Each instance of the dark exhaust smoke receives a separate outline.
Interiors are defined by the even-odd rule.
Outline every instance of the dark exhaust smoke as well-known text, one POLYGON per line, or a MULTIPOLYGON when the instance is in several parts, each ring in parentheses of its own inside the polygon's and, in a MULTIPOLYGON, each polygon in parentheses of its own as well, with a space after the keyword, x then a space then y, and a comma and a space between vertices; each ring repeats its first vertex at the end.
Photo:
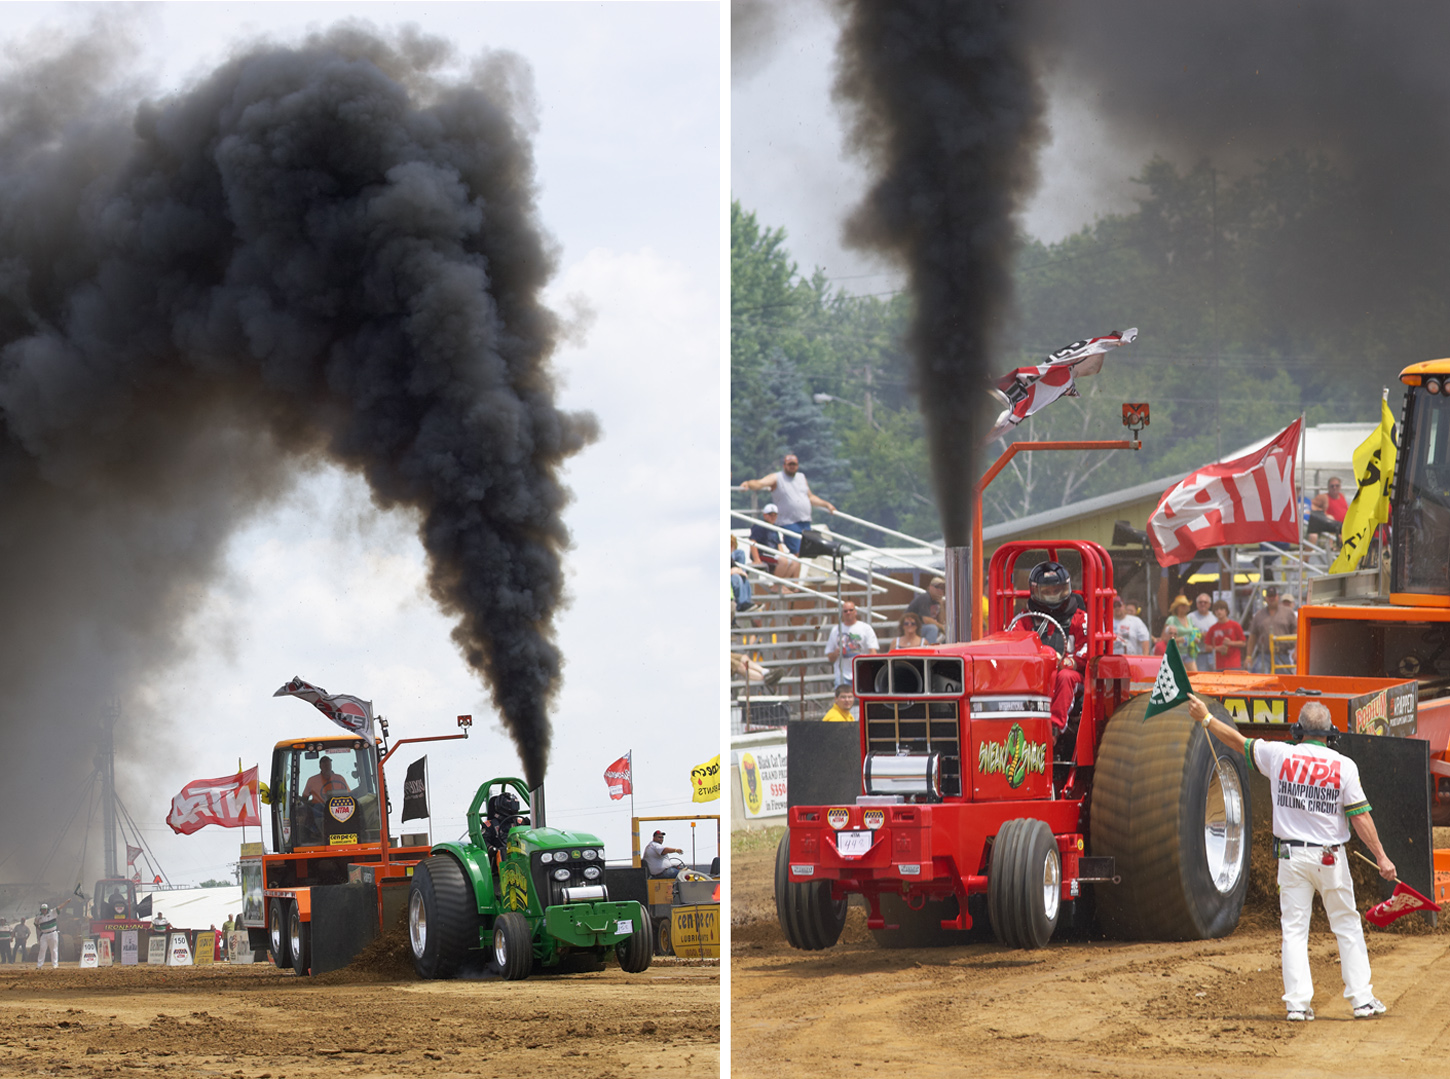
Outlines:
POLYGON ((907 344, 915 359, 916 388, 927 430, 935 488, 946 544, 960 547, 970 540, 971 494, 986 405, 987 376, 998 366, 997 340, 1011 301, 1010 261, 1016 238, 1015 217, 1035 183, 1034 153, 1043 135, 1043 104, 1027 52, 1023 9, 1019 5, 958 0, 908 0, 887 4, 858 0, 840 0, 843 22, 833 94, 848 107, 849 146, 867 161, 871 188, 847 224, 847 243, 891 257, 905 267, 915 308, 907 344))
MULTIPOLYGON (((0 590, 6 610, 0 656, 8 778, 0 787, 0 816, 12 837, 57 820, 53 796, 78 790, 90 765, 92 724, 109 698, 121 698, 138 756, 137 726, 154 714, 136 687, 183 656, 182 623, 218 571, 227 536, 289 491, 298 474, 330 462, 365 478, 376 506, 416 516, 433 599, 457 622, 452 639, 489 687, 533 787, 544 779, 549 749, 548 708, 561 666, 550 623, 562 600, 562 462, 595 437, 593 418, 558 411, 548 362, 561 328, 540 297, 557 257, 536 216, 529 69, 515 56, 495 52, 476 61, 466 79, 445 77, 448 46, 416 34, 385 38, 358 25, 333 29, 294 47, 252 46, 185 93, 139 105, 127 86, 125 26, 105 25, 0 77, 0 590)), ((175 725, 200 730, 211 718, 173 697, 155 710, 194 709, 175 725)), ((340 690, 379 696, 384 688, 340 686, 340 690)))

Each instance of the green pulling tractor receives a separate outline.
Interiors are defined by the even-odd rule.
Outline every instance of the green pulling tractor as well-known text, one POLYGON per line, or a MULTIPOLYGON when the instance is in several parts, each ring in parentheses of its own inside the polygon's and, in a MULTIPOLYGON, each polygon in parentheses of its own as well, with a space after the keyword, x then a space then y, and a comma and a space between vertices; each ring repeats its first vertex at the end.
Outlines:
POLYGON ((649 914, 638 902, 609 900, 602 843, 593 835, 544 827, 540 799, 537 825, 526 815, 531 792, 520 778, 498 778, 481 784, 468 812, 469 841, 437 844, 413 872, 408 899, 408 931, 416 971, 423 978, 447 978, 480 960, 505 980, 525 979, 532 970, 601 966, 612 949, 623 970, 637 974, 650 966, 653 948, 649 914))

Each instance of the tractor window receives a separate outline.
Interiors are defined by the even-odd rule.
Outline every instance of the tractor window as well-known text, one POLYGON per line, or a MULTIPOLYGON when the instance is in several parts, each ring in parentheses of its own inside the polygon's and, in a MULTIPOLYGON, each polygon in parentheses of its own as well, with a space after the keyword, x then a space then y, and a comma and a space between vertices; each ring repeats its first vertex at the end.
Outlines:
POLYGON ((1416 391, 1412 397, 1412 405, 1403 436, 1404 445, 1400 458, 1399 498, 1393 519, 1395 554, 1392 567, 1392 592, 1450 595, 1450 403, 1445 397, 1416 391))
POLYGON ((273 807, 278 851, 286 852, 305 847, 347 845, 380 841, 381 825, 375 751, 358 741, 335 743, 321 742, 278 748, 274 772, 273 807))

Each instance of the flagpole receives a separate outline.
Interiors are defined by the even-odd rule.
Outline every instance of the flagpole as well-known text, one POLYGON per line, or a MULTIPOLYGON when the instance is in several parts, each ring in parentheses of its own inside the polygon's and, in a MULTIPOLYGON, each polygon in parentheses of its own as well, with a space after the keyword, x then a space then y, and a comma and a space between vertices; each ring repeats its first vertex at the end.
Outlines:
POLYGON ((633 776, 632 753, 632 749, 626 754, 629 760, 630 782, 631 815, 632 825, 635 817, 635 807, 633 791, 633 776))
POLYGON ((1305 561, 1304 540, 1304 521, 1302 509, 1302 499, 1304 475, 1307 468, 1307 429, 1304 423, 1307 414, 1301 410, 1300 420, 1301 434, 1299 445, 1299 467, 1296 472, 1297 484, 1298 488, 1295 493, 1295 511, 1299 537, 1299 582, 1297 607, 1302 608, 1307 590, 1307 569, 1305 561))

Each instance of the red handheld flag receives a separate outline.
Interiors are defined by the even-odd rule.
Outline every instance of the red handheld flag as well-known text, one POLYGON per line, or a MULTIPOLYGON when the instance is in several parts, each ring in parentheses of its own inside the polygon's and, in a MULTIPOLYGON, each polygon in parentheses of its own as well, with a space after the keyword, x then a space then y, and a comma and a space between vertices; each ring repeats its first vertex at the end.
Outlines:
POLYGON ((1407 914, 1423 910, 1437 912, 1441 909, 1437 904, 1402 882, 1398 881, 1391 897, 1365 911, 1364 917, 1377 927, 1384 928, 1397 919, 1407 914))
POLYGON ((627 753, 607 767, 604 775, 608 788, 611 800, 618 800, 627 795, 632 795, 632 769, 631 754, 627 753))

